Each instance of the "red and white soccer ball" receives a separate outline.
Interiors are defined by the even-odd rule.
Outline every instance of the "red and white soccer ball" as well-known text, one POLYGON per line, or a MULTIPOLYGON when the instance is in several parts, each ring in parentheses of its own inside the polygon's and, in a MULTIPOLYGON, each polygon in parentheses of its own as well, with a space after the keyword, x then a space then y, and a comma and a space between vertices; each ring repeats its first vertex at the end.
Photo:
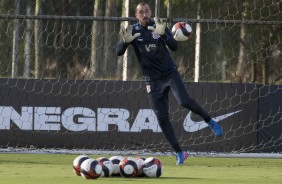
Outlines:
POLYGON ((80 155, 76 157, 73 161, 73 172, 79 176, 81 175, 80 170, 82 162, 86 160, 87 159, 89 159, 89 157, 85 155, 80 155))
POLYGON ((112 176, 120 176, 119 168, 119 164, 122 159, 124 159, 124 157, 122 156, 113 156, 108 159, 113 163, 113 169, 112 176))
POLYGON ((102 166, 102 173, 100 177, 108 177, 112 175, 113 169, 113 165, 112 161, 107 158, 103 157, 98 158, 97 160, 102 166))
POLYGON ((135 158, 129 157, 127 158, 125 158, 120 161, 119 165, 119 169, 121 176, 128 178, 130 177, 134 177, 138 175, 138 164, 135 158))
POLYGON ((144 174, 149 177, 153 178, 160 177, 162 174, 164 170, 164 166, 161 160, 155 157, 151 157, 147 158, 144 162, 143 169, 144 174))
POLYGON ((187 23, 183 22, 179 22, 175 24, 174 25, 172 28, 172 32, 173 36, 176 41, 187 41, 190 37, 192 34, 192 27, 187 23))
POLYGON ((96 179, 100 177, 102 173, 102 166, 98 161, 98 160, 90 158, 82 162, 80 170, 81 174, 82 177, 86 179, 96 179))
POLYGON ((143 167, 146 159, 142 157, 137 157, 136 159, 138 166, 138 176, 141 177, 145 176, 144 172, 143 171, 143 167))

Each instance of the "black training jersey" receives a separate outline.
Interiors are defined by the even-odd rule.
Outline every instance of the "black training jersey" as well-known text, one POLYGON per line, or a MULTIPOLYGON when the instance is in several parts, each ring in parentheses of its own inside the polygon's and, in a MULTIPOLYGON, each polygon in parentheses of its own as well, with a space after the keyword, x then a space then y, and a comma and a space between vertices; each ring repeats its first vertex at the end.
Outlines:
MULTIPOLYGON (((161 36, 143 26, 139 23, 133 24, 132 36, 136 33, 140 33, 142 34, 131 42, 132 43, 127 44, 122 41, 117 45, 117 54, 120 56, 124 54, 128 46, 131 44, 133 47, 142 71, 146 81, 153 81, 159 79, 168 74, 176 69, 176 65, 170 55, 168 48, 173 51, 177 49, 178 47, 177 41, 173 38, 172 34, 168 28, 165 29, 165 35, 161 36)), ((149 23, 155 27, 155 22, 149 23)))

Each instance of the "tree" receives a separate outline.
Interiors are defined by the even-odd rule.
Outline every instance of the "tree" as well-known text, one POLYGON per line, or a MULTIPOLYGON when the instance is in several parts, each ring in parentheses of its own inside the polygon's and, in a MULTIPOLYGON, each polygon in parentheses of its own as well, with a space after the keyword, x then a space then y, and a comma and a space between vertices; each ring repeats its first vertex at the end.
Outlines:
MULTIPOLYGON (((11 67, 12 55, 12 41, 13 37, 11 36, 13 33, 13 27, 8 25, 12 23, 12 21, 6 20, 1 20, 0 23, 0 56, 1 54, 0 61, 0 77, 11 77, 11 71, 12 71, 11 67)), ((2 14, 7 14, 10 9, 8 8, 16 6, 14 1, 9 1, 5 0, 7 1, 0 1, 0 10, 2 14)))
MULTIPOLYGON (((117 65, 117 57, 115 53, 114 46, 115 46, 117 41, 117 37, 115 33, 116 29, 116 22, 110 21, 105 21, 104 26, 104 36, 103 34, 104 42, 104 48, 103 46, 105 56, 104 58, 103 67, 103 71, 104 77, 109 78, 115 77, 117 65)), ((107 0, 106 2, 105 11, 105 17, 117 17, 118 15, 116 1, 111 0, 107 0)))
MULTIPOLYGON (((41 72, 42 72, 41 68, 40 49, 41 42, 40 31, 41 33, 40 25, 40 21, 39 19, 35 19, 34 30, 34 43, 35 59, 34 72, 34 76, 36 79, 40 78, 41 72)), ((35 15, 37 16, 41 14, 41 0, 36 0, 35 3, 35 15)))
MULTIPOLYGON (((90 66, 87 75, 88 79, 98 79, 102 77, 102 66, 104 54, 103 51, 103 37, 104 29, 103 22, 101 21, 94 20, 92 24, 91 41, 91 47, 90 66)), ((93 17, 99 17, 104 16, 104 0, 97 0, 94 3, 93 17)))
MULTIPOLYGON (((30 78, 30 74, 31 58, 31 34, 32 28, 31 21, 30 19, 26 19, 25 22, 26 22, 25 35, 24 55, 25 56, 24 69, 24 78, 30 78)), ((29 15, 31 14, 31 6, 29 2, 29 0, 26 4, 26 14, 29 15)))
MULTIPOLYGON (((67 51, 65 47, 65 44, 70 41, 66 38, 65 37, 67 29, 68 26, 67 26, 65 21, 61 20, 56 20, 55 25, 55 31, 54 46, 56 58, 56 60, 58 64, 58 78, 63 79, 67 79, 67 63, 68 59, 66 58, 70 57, 67 53, 67 51)), ((67 12, 65 11, 69 10, 69 4, 68 0, 63 0, 61 5, 63 6, 59 7, 58 7, 55 0, 51 0, 51 5, 53 12, 57 15, 67 16, 67 12)))
MULTIPOLYGON (((12 76, 13 78, 17 78, 18 76, 18 58, 19 38, 19 19, 16 19, 14 22, 13 40, 13 47, 12 64, 12 76)), ((20 2, 19 0, 15 0, 15 14, 18 15, 19 15, 20 6, 20 2)))
MULTIPOLYGON (((121 79, 125 81, 127 80, 128 76, 128 71, 127 73, 128 65, 128 50, 126 50, 125 54, 117 59, 117 68, 116 73, 117 79, 121 79)), ((129 6, 129 0, 124 0, 122 3, 122 17, 129 17, 129 11, 130 13, 129 6)), ((127 22, 123 22, 123 20, 120 24, 120 27, 126 27, 130 24, 127 22)))

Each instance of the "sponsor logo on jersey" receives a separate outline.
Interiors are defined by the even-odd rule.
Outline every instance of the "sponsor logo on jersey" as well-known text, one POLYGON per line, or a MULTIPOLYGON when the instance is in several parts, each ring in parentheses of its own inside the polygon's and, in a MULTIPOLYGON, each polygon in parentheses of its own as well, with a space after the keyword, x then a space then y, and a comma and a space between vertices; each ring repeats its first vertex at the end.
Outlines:
POLYGON ((153 50, 157 48, 156 44, 147 44, 146 46, 145 44, 146 51, 149 52, 152 50, 153 50))
POLYGON ((152 35, 153 39, 157 39, 161 37, 157 34, 158 33, 153 32, 152 31, 152 35))
POLYGON ((146 85, 147 93, 150 93, 151 91, 151 85, 146 85))
POLYGON ((134 29, 138 31, 139 29, 140 31, 140 28, 137 24, 136 26, 135 24, 134 29))

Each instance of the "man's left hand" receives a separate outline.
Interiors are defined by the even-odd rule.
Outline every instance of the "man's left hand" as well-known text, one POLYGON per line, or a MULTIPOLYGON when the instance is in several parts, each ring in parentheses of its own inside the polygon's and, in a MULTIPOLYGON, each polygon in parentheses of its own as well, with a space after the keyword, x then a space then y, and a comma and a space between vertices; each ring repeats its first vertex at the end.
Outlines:
POLYGON ((155 17, 154 19, 156 26, 156 28, 155 28, 152 26, 148 26, 148 30, 154 31, 155 33, 161 36, 164 35, 166 26, 166 22, 165 22, 161 19, 159 19, 155 17))

